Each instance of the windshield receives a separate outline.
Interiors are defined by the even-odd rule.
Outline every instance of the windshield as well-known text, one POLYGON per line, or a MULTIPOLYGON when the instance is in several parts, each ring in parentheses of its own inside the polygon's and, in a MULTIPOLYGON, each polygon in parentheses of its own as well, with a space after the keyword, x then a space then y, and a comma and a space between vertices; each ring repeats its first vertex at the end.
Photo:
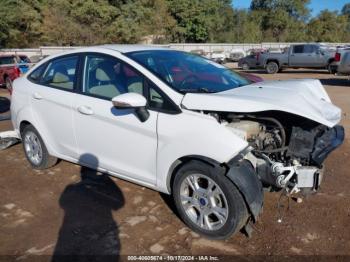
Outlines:
POLYGON ((194 54, 172 50, 152 50, 150 51, 140 51, 127 53, 127 56, 145 67, 171 86, 172 88, 181 93, 212 93, 224 91, 246 85, 251 83, 249 80, 241 76, 221 65, 194 54))

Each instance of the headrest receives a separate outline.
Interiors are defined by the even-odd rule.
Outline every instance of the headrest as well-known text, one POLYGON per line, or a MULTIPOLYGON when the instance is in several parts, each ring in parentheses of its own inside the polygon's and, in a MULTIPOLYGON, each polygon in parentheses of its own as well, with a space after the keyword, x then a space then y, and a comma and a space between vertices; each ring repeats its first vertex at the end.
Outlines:
POLYGON ((97 68, 96 71, 96 79, 99 81, 111 81, 111 79, 103 69, 99 68, 97 68))
POLYGON ((65 74, 60 72, 56 72, 53 78, 52 82, 55 83, 63 83, 68 82, 70 81, 69 77, 65 74))

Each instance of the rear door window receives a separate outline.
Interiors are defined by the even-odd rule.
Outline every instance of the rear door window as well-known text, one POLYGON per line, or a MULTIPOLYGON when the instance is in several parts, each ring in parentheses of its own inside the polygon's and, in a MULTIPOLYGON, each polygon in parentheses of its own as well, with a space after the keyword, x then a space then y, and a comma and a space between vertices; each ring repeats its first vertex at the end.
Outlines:
POLYGON ((311 54, 309 53, 314 53, 316 51, 316 47, 313 45, 305 45, 304 47, 304 51, 302 52, 306 53, 311 54))
POLYGON ((49 63, 45 72, 40 82, 41 84, 62 89, 69 90, 73 90, 76 83, 76 75, 78 60, 78 56, 70 56, 53 60, 49 63))
POLYGON ((296 45, 295 47, 294 45, 293 52, 293 53, 298 54, 303 53, 304 46, 302 45, 296 45))

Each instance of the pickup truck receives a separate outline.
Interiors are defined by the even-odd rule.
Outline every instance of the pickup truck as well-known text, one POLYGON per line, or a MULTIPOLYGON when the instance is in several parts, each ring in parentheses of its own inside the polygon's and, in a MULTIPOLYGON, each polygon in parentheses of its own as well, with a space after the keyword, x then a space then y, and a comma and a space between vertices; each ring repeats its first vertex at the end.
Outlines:
POLYGON ((317 69, 325 68, 330 70, 330 65, 334 59, 335 52, 331 50, 325 46, 320 44, 299 44, 295 45, 291 45, 290 48, 283 53, 265 53, 260 55, 258 64, 264 67, 269 74, 274 74, 280 71, 284 68, 319 68, 317 69))
POLYGON ((5 86, 10 92, 11 94, 12 88, 12 84, 13 80, 17 78, 22 74, 26 73, 29 69, 29 65, 30 61, 28 57, 24 55, 23 55, 4 54, 6 55, 0 55, 0 86, 5 86))

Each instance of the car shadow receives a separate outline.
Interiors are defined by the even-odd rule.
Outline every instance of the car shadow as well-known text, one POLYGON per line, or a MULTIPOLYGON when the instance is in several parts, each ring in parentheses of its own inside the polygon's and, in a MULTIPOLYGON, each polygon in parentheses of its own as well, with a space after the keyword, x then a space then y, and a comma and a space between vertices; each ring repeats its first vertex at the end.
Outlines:
POLYGON ((0 113, 4 113, 10 110, 10 104, 11 104, 10 100, 6 97, 4 97, 0 96, 0 113))
POLYGON ((58 238, 52 258, 53 262, 62 261, 119 261, 119 254, 121 246, 119 238, 119 233, 118 226, 112 216, 112 211, 120 209, 124 204, 124 196, 119 188, 108 175, 101 174, 95 170, 98 168, 98 160, 93 154, 83 154, 80 159, 89 159, 89 164, 93 169, 82 167, 80 173, 81 179, 78 183, 74 183, 67 186, 61 195, 59 201, 60 206, 64 211, 64 217, 62 225, 60 229, 58 238))
POLYGON ((350 87, 350 80, 346 78, 329 78, 327 79, 320 79, 320 80, 323 85, 338 86, 346 86, 350 87))

